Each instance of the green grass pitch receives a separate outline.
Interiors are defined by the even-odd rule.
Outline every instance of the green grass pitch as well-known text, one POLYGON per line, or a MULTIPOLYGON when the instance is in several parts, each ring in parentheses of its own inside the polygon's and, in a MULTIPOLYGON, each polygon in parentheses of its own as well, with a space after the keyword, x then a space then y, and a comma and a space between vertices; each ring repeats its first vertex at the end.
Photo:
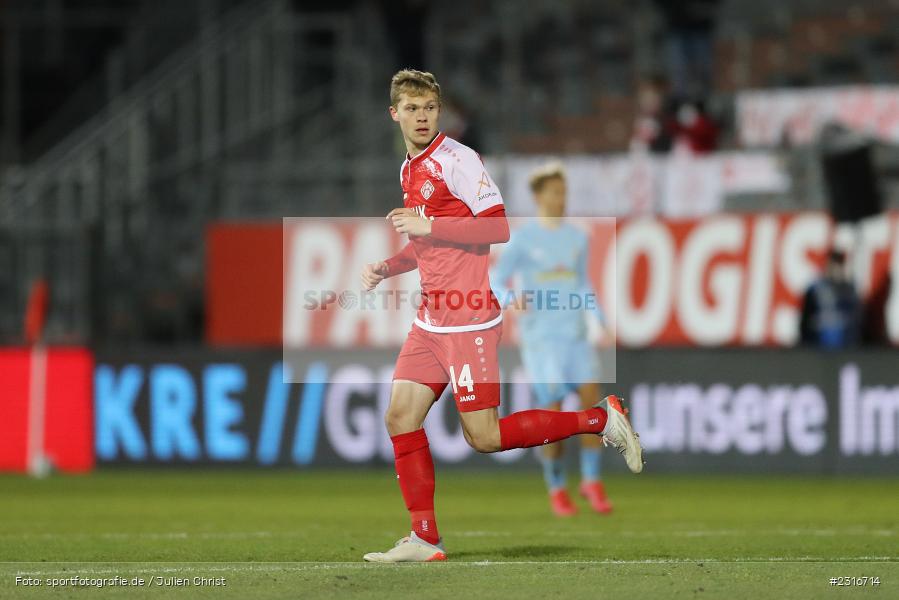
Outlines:
POLYGON ((585 512, 564 521, 550 516, 539 473, 524 471, 467 472, 442 469, 438 471, 437 518, 451 559, 446 563, 418 565, 369 565, 360 561, 363 552, 386 549, 408 531, 408 519, 392 472, 385 470, 312 472, 290 471, 102 471, 86 476, 55 476, 39 481, 9 474, 0 477, 0 598, 413 598, 753 598, 899 598, 899 481, 892 479, 825 479, 770 477, 613 476, 606 481, 616 512, 607 518, 585 512), (48 587, 47 579, 143 577, 144 587, 48 587), (850 587, 830 585, 830 577, 878 577, 881 584, 850 587), (193 577, 224 578, 226 586, 193 586, 193 577), (16 576, 44 581, 40 587, 16 584, 16 576), (181 577, 191 586, 158 585, 181 577))

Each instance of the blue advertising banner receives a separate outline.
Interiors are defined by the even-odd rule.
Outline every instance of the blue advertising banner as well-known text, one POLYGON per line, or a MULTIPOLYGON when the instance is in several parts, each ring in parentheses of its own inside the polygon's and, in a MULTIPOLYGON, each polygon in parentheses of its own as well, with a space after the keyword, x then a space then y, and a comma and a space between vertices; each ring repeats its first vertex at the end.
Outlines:
MULTIPOLYGON (((395 352, 383 350, 299 352, 285 365, 280 352, 184 349, 176 351, 142 350, 98 352, 95 379, 95 437, 98 464, 293 466, 298 467, 392 464, 392 447, 382 419, 387 406, 395 352)), ((618 384, 604 386, 604 391, 624 396, 646 451, 647 472, 778 472, 899 474, 899 386, 894 352, 820 353, 802 350, 662 350, 618 351, 618 384)), ((466 444, 452 400, 446 395, 432 410, 425 424, 436 462, 447 465, 488 466, 532 465, 536 450, 520 450, 480 456, 466 444)), ((513 350, 504 355, 503 414, 534 406, 527 379, 513 350)), ((609 452, 606 469, 624 471, 619 457, 609 452)), ((572 395, 562 408, 576 409, 578 400, 572 395)))

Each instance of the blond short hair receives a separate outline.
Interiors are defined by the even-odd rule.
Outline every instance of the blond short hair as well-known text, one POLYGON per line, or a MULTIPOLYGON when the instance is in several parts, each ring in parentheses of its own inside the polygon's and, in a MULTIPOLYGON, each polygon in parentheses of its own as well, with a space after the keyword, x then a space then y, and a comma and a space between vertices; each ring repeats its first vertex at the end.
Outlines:
POLYGON ((412 69, 403 69, 398 72, 392 77, 390 87, 390 100, 392 106, 397 107, 402 93, 406 93, 410 96, 422 96, 430 92, 434 93, 439 104, 441 100, 441 91, 440 86, 437 82, 435 76, 429 72, 424 72, 412 69))
POLYGON ((552 179, 560 179, 565 182, 566 177, 564 168, 561 162, 557 161, 552 161, 541 166, 532 172, 529 178, 529 185, 532 192, 538 192, 542 189, 546 182, 552 179))

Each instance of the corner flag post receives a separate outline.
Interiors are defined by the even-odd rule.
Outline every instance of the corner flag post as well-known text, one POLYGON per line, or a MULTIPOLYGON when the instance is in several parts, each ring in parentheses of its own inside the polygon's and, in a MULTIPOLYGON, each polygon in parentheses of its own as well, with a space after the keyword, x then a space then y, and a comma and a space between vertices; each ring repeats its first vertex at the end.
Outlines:
POLYGON ((41 477, 47 474, 50 466, 45 453, 46 400, 47 354, 42 336, 47 314, 49 290, 45 279, 41 278, 32 283, 25 318, 25 340, 30 347, 27 445, 26 452, 26 462, 28 473, 33 476, 41 477))

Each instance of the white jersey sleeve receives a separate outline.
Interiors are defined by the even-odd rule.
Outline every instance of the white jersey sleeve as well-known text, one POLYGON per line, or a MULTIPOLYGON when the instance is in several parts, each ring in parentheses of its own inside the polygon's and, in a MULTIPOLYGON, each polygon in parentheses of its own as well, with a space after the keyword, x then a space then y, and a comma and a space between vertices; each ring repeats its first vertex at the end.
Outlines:
POLYGON ((446 184, 450 192, 468 206, 472 213, 476 215, 492 207, 504 204, 500 191, 488 173, 478 154, 469 148, 462 146, 457 151, 456 160, 447 161, 451 166, 449 176, 445 178, 446 184))

